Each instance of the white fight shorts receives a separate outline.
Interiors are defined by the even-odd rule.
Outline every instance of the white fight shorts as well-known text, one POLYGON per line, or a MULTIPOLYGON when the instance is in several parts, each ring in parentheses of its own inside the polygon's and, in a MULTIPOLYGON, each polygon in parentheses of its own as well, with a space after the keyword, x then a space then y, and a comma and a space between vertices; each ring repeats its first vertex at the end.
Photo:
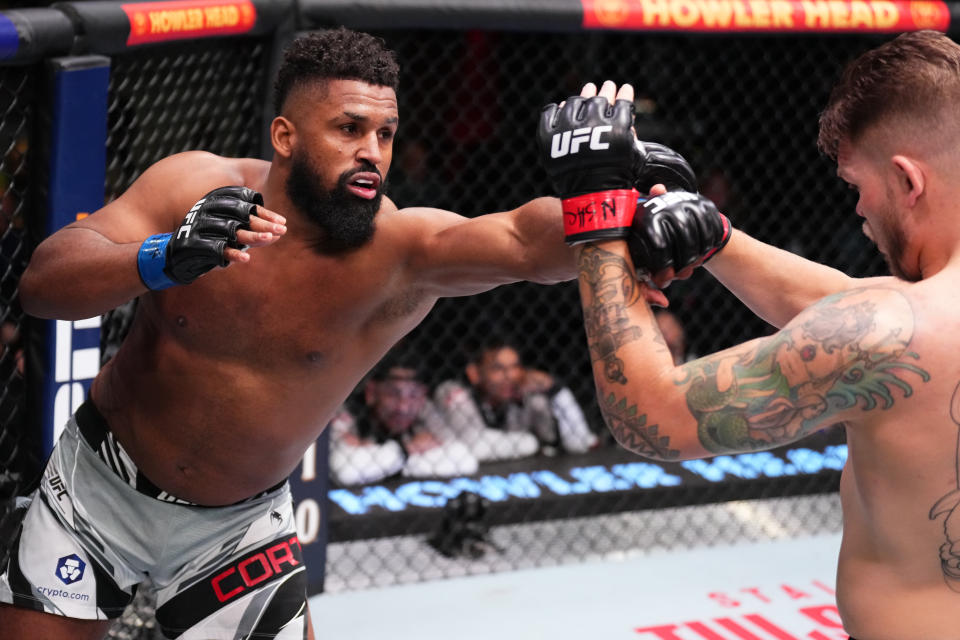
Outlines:
POLYGON ((291 495, 287 482, 234 505, 215 507, 196 506, 160 491, 140 473, 111 433, 96 408, 88 401, 72 417, 54 449, 21 526, 13 529, 14 540, 0 542, 11 550, 0 577, 0 602, 79 619, 107 619, 119 617, 147 576, 156 592, 158 625, 168 638, 185 640, 251 638, 303 639, 305 635, 307 578, 295 526, 291 495))

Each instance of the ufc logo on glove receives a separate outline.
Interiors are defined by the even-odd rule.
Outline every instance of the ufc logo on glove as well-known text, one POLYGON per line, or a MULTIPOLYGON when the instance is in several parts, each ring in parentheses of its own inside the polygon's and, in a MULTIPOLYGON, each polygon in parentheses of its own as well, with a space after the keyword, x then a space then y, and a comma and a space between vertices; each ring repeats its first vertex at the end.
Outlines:
POLYGON ((589 140, 589 149, 596 151, 609 149, 609 143, 600 141, 600 136, 612 130, 612 126, 606 125, 593 127, 585 127, 554 134, 551 143, 551 157, 555 158, 578 153, 581 145, 589 140))
POLYGON ((177 231, 176 238, 189 237, 191 229, 197 214, 203 204, 207 200, 204 198, 199 200, 188 213, 183 222, 177 231))

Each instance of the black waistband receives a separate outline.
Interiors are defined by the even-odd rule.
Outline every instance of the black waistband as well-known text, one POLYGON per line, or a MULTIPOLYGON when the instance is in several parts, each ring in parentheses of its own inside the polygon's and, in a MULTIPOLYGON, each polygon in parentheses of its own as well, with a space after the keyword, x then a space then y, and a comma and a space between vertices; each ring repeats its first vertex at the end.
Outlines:
MULTIPOLYGON (((120 478, 145 495, 167 502, 189 506, 207 507, 174 496, 159 488, 132 464, 125 464, 123 458, 130 459, 112 433, 107 422, 92 401, 87 400, 75 411, 75 419, 82 437, 98 455, 120 478)), ((261 492, 232 504, 239 504, 260 498, 283 487, 287 481, 285 479, 261 492)))
POLYGON ((78 408, 75 414, 75 418, 81 434, 89 445, 94 449, 99 449, 106 439, 110 429, 105 419, 96 407, 91 401, 87 400, 78 408))

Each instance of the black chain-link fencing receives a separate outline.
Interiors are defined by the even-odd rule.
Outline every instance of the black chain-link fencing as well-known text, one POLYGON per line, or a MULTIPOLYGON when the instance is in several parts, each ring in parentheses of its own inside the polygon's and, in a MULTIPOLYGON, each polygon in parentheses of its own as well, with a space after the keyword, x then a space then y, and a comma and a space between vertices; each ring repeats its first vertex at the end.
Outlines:
MULTIPOLYGON (((37 89, 36 82, 37 70, 34 66, 0 67, 0 527, 15 498, 28 492, 28 487, 35 478, 40 462, 39 433, 28 428, 26 393, 26 319, 18 301, 19 281, 31 255, 33 244, 27 226, 29 209, 34 192, 29 176, 31 132, 36 114, 33 109, 37 89)), ((6 555, 0 548, 0 560, 6 555)))
MULTIPOLYGON (((797 445, 754 457, 719 458, 709 463, 650 464, 620 449, 604 429, 597 403, 575 283, 548 286, 520 283, 464 299, 445 299, 357 391, 333 424, 330 462, 333 481, 326 586, 328 591, 489 569, 493 565, 533 566, 586 557, 599 548, 633 549, 636 542, 618 528, 610 529, 601 515, 706 503, 835 491, 845 453, 842 430, 823 432, 797 445), (493 556, 464 569, 449 557, 493 556), (523 524, 545 521, 546 531, 531 539, 523 524), (448 557, 410 554, 429 545, 448 557), (733 465, 714 482, 719 465, 733 465)), ((696 167, 701 188, 738 227, 760 239, 859 276, 883 273, 882 261, 859 230, 852 197, 835 175, 835 165, 816 150, 817 118, 845 61, 882 40, 876 37, 715 37, 637 34, 532 34, 479 32, 382 32, 401 60, 400 127, 388 192, 401 206, 434 205, 471 216, 512 208, 551 191, 536 155, 533 134, 541 105, 578 93, 583 82, 610 79, 635 85, 638 136, 674 147, 696 167)), ((679 361, 716 351, 773 331, 702 270, 667 290, 671 312, 659 315, 664 335, 679 361)), ((801 519, 807 531, 838 520, 813 512, 801 519)), ((688 513, 688 526, 699 531, 695 513, 679 510, 668 516, 674 527, 688 513)))
MULTIPOLYGON (((845 454, 842 432, 821 433, 789 450, 680 465, 652 464, 620 449, 605 431, 597 407, 576 287, 571 283, 549 286, 520 283, 472 297, 442 300, 394 354, 396 369, 417 368, 420 385, 401 372, 359 386, 334 424, 328 591, 554 563, 635 547, 648 537, 683 542, 682 532, 704 528, 692 504, 834 492, 845 454), (421 423, 397 440, 385 432, 391 420, 421 423), (367 402, 400 407, 377 418, 367 402), (484 349, 501 340, 510 348, 484 349)), ((738 227, 758 238, 859 276, 881 273, 884 267, 858 228, 852 200, 815 146, 817 117, 844 62, 886 36, 717 36, 604 33, 555 34, 478 31, 381 32, 401 60, 400 127, 388 192, 400 206, 428 205, 472 216, 512 208, 550 191, 532 140, 540 106, 578 92, 584 80, 630 81, 637 88, 638 136, 673 146, 696 167, 702 192, 716 202, 738 227)), ((268 52, 261 43, 242 38, 171 45, 112 57, 106 198, 120 194, 151 163, 178 150, 201 149, 232 156, 258 156, 267 92, 268 52)), ((25 472, 39 466, 33 433, 26 421, 21 329, 24 321, 15 293, 31 247, 25 228, 32 93, 30 67, 0 67, 0 196, 0 384, 0 499, 23 492, 25 472)), ((673 315, 662 319, 665 335, 680 327, 686 334, 677 358, 706 354, 772 331, 703 271, 667 290, 673 315)), ((829 500, 800 502, 790 516, 808 530, 835 530, 839 522, 829 500)), ((103 359, 111 357, 135 312, 130 305, 105 317, 102 332, 103 359)), ((143 605, 114 637, 153 633, 143 605)), ((737 510, 735 539, 760 539, 758 520, 737 510)))

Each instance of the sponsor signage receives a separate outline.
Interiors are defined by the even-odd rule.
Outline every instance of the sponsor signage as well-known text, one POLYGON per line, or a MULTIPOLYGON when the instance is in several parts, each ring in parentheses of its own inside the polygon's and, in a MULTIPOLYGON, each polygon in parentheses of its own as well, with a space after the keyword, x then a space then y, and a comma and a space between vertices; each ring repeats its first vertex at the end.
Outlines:
POLYGON ((49 442, 45 442, 46 450, 50 449, 60 436, 70 415, 82 404, 89 390, 90 385, 99 371, 100 363, 100 334, 101 318, 97 316, 89 319, 74 321, 51 321, 54 338, 51 342, 54 352, 52 417, 49 427, 51 434, 49 442))
POLYGON ((71 555, 62 557, 58 560, 56 575, 65 585, 70 585, 82 579, 86 568, 86 564, 76 553, 71 555))
POLYGON ((289 480, 294 501, 296 525, 303 558, 306 565, 308 584, 308 592, 312 594, 322 591, 325 573, 329 502, 325 498, 328 488, 329 477, 328 470, 329 428, 305 452, 299 468, 289 476, 289 480))
MULTIPOLYGON (((832 580, 818 579, 796 580, 774 582, 765 580, 761 583, 732 585, 728 588, 689 593, 689 607, 686 615, 649 616, 657 622, 639 624, 633 628, 633 636, 639 640, 797 640, 847 640, 835 601, 835 591, 832 580)), ((743 563, 743 546, 716 550, 717 565, 737 566, 743 563)))
POLYGON ((734 481, 768 480, 842 470, 847 458, 847 446, 843 444, 825 446, 821 451, 799 446, 778 452, 767 451, 666 464, 642 461, 574 467, 565 472, 549 470, 535 470, 499 475, 407 482, 397 485, 373 485, 356 488, 338 488, 328 492, 336 516, 360 516, 370 513, 402 512, 411 508, 439 509, 462 492, 476 493, 494 504, 512 501, 596 494, 612 494, 640 489, 677 488, 734 481))
POLYGON ((130 22, 130 32, 127 41, 128 46, 172 40, 247 33, 254 27, 256 20, 256 9, 249 0, 174 0, 166 2, 150 2, 121 5, 130 22))
POLYGON ((950 23, 950 12, 946 3, 938 0, 659 0, 581 0, 583 7, 583 27, 597 29, 719 31, 728 32, 902 32, 922 29, 947 30, 950 23))

